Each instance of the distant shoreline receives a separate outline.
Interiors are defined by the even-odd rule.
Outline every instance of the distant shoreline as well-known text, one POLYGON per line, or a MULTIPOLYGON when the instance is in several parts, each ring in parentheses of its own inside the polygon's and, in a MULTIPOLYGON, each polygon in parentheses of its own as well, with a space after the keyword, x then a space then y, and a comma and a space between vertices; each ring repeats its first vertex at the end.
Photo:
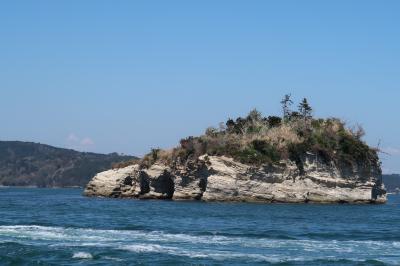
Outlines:
POLYGON ((46 187, 30 186, 6 186, 0 185, 0 189, 5 188, 23 188, 40 189, 82 189, 85 187, 76 186, 60 187, 46 187))

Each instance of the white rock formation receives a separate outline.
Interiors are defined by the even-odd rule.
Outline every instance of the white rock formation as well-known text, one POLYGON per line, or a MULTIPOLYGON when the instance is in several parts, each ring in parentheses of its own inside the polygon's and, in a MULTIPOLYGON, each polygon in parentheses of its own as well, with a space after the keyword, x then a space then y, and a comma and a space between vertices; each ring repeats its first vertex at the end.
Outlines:
POLYGON ((383 186, 374 172, 370 171, 370 176, 362 175, 352 168, 349 175, 344 176, 337 166, 324 164, 309 158, 305 160, 303 173, 301 175, 296 164, 290 161, 282 161, 279 166, 272 166, 254 167, 239 163, 230 158, 213 156, 203 156, 196 162, 192 162, 184 166, 179 166, 174 169, 160 164, 155 164, 148 169, 141 169, 136 165, 120 169, 106 171, 95 176, 85 189, 85 196, 121 197, 147 199, 197 200, 210 201, 278 202, 287 203, 386 203, 386 193, 383 186))

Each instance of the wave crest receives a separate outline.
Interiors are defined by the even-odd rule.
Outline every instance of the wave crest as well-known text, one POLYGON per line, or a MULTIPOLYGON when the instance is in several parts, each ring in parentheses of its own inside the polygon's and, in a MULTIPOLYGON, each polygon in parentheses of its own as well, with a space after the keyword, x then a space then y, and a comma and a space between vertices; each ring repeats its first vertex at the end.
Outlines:
POLYGON ((77 259, 93 259, 93 257, 90 253, 86 252, 77 252, 73 254, 72 258, 77 259))
MULTIPOLYGON (((263 261, 272 263, 294 261, 318 260, 349 259, 357 261, 378 260, 387 263, 393 263, 391 259, 400 257, 400 241, 377 241, 373 240, 363 241, 324 240, 255 238, 243 236, 196 235, 188 234, 175 234, 158 231, 147 232, 140 230, 105 230, 85 228, 73 228, 27 225, 19 225, 15 226, 0 226, 0 242, 10 242, 28 245, 35 245, 55 247, 64 247, 83 248, 92 247, 141 253, 154 253, 172 256, 186 257, 202 259, 223 260, 263 261)), ((73 259, 93 259, 93 254, 80 251, 73 254, 73 259)))

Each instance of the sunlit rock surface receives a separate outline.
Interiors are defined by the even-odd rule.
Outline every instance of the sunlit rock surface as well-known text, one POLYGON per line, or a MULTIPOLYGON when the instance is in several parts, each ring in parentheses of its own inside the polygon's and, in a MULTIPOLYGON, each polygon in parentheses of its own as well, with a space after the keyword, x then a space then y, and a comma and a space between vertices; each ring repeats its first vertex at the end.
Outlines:
POLYGON ((255 167, 239 163, 230 158, 219 156, 204 156, 194 162, 189 162, 185 165, 177 165, 172 169, 169 165, 155 164, 148 169, 140 169, 138 165, 129 166, 125 168, 110 170, 98 174, 90 181, 85 190, 84 194, 88 196, 116 197, 123 198, 187 200, 220 201, 265 202, 272 203, 386 203, 386 192, 382 183, 379 169, 351 169, 339 167, 333 164, 327 165, 310 155, 304 159, 304 170, 300 172, 293 161, 282 161, 276 166, 267 166, 255 167))

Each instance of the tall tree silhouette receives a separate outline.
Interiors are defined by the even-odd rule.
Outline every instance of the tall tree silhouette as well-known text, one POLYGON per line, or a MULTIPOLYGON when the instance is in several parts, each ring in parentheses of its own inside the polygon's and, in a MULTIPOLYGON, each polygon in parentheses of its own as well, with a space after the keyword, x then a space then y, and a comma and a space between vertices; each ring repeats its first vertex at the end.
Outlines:
POLYGON ((299 103, 298 110, 299 112, 303 119, 307 120, 311 118, 312 118, 312 113, 313 109, 312 108, 308 102, 308 101, 305 97, 300 104, 299 103))
POLYGON ((284 120, 288 120, 290 117, 291 112, 290 107, 293 103, 293 101, 291 99, 291 94, 286 94, 282 100, 281 102, 283 111, 283 116, 284 120))

